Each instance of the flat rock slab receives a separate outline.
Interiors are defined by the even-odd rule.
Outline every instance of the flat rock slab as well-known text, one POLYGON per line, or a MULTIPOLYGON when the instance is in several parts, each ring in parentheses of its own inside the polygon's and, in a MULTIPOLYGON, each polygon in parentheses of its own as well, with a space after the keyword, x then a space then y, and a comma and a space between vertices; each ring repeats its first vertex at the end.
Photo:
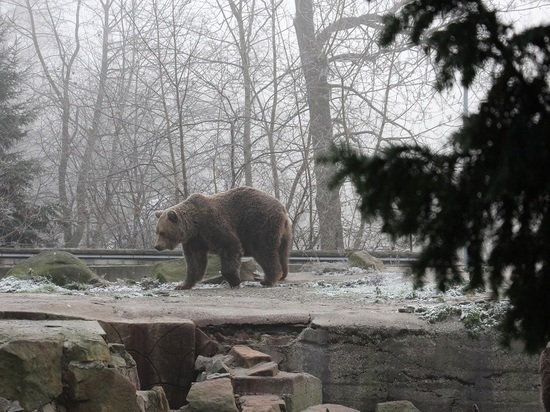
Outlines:
POLYGON ((4 343, 11 340, 38 338, 41 340, 70 341, 76 341, 83 338, 94 339, 100 339, 105 336, 105 332, 98 322, 94 321, 70 320, 26 320, 0 319, 0 343, 4 343))
MULTIPOLYGON (((260 287, 258 283, 248 282, 235 289, 225 286, 198 288, 187 290, 166 290, 158 294, 145 292, 143 296, 133 296, 124 292, 103 292, 99 289, 85 294, 75 291, 64 293, 0 293, 0 318, 37 319, 48 317, 75 318, 115 322, 119 321, 178 322, 184 319, 190 319, 199 327, 246 323, 251 325, 286 324, 309 324, 312 320, 321 325, 344 325, 365 326, 394 325, 398 327, 434 329, 438 327, 418 318, 415 313, 399 313, 398 309, 405 304, 411 305, 411 299, 407 297, 400 298, 390 291, 387 299, 380 299, 375 291, 380 283, 398 287, 400 293, 413 293, 411 278, 402 272, 380 273, 364 273, 345 275, 319 275, 309 272, 290 273, 288 278, 274 287, 260 287), (359 287, 355 287, 353 282, 359 282, 359 287), (348 284, 345 288, 337 285, 348 284)), ((461 301, 469 299, 465 296, 460 296, 461 301)))

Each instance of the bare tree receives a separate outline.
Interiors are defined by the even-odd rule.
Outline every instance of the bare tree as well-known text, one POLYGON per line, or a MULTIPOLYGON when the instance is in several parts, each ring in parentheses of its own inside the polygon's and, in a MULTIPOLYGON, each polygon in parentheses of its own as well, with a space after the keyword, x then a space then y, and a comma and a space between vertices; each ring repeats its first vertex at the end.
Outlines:
POLYGON ((75 137, 76 129, 72 128, 71 122, 76 114, 74 110, 70 93, 71 83, 74 73, 73 68, 80 51, 80 23, 81 1, 77 0, 74 12, 74 24, 72 44, 65 44, 64 39, 58 31, 60 25, 59 18, 51 9, 47 1, 39 11, 36 3, 31 4, 31 0, 24 0, 29 19, 29 32, 34 48, 45 78, 52 91, 51 102, 60 112, 60 118, 61 126, 59 142, 60 148, 57 171, 57 182, 62 218, 64 245, 74 245, 75 231, 73 213, 69 196, 68 182, 69 176, 69 162, 72 152, 71 144, 75 137), (38 30, 34 15, 39 12, 42 16, 44 22, 52 32, 60 61, 52 63, 44 57, 38 34, 38 30))
MULTIPOLYGON (((213 192, 244 184, 252 184, 277 196, 285 203, 295 225, 294 247, 334 249, 383 243, 374 237, 377 225, 364 223, 355 212, 357 197, 345 184, 338 192, 330 192, 326 185, 333 171, 318 160, 334 140, 341 139, 370 152, 381 151, 399 139, 423 140, 445 122, 436 120, 441 104, 433 112, 426 108, 434 101, 420 86, 429 83, 430 63, 402 43, 381 51, 375 43, 382 13, 401 3, 309 0, 297 1, 294 30, 287 2, 267 0, 216 0, 192 7, 196 3, 171 0, 95 0, 85 3, 56 0, 24 0, 27 19, 20 22, 35 53, 38 70, 34 86, 42 94, 45 108, 37 122, 47 160, 54 166, 56 186, 50 190, 64 208, 64 244, 115 247, 150 246, 152 210, 173 204, 192 192, 213 192)), ((52 176, 44 174, 42 184, 48 185, 52 176)))
POLYGON ((295 26, 304 76, 306 80, 307 98, 310 118, 309 131, 313 143, 314 165, 314 170, 316 181, 316 204, 319 216, 319 225, 321 244, 321 248, 329 250, 343 249, 343 237, 341 204, 338 190, 329 190, 329 183, 334 171, 332 167, 319 161, 319 157, 327 152, 333 141, 333 135, 330 102, 330 87, 328 83, 328 63, 323 41, 317 36, 314 24, 313 5, 313 0, 296 0, 296 11, 295 26))

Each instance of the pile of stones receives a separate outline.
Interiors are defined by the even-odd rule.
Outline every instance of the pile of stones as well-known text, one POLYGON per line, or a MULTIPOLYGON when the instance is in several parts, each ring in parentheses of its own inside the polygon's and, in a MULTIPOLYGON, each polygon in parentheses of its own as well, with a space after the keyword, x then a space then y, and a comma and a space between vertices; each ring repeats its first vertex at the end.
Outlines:
MULTIPOLYGON (((235 345, 226 356, 221 354, 212 357, 198 356, 195 363, 195 369, 198 374, 197 380, 191 387, 186 400, 188 404, 178 410, 182 412, 300 412, 358 412, 357 410, 342 405, 322 404, 322 383, 318 378, 306 373, 293 373, 280 371, 277 363, 272 360, 271 356, 243 345, 235 345)), ((376 412, 420 412, 409 402, 387 402, 378 405, 376 412)))

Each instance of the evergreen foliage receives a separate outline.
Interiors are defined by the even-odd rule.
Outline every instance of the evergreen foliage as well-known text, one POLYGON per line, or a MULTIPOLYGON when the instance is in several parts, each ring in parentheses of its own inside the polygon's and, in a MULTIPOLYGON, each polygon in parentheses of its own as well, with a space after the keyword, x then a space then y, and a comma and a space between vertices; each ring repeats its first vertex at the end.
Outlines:
POLYGON ((434 54, 437 67, 436 87, 440 90, 453 85, 456 71, 460 73, 464 87, 470 85, 481 69, 488 70, 493 78, 486 99, 479 107, 479 112, 465 119, 464 126, 450 136, 450 150, 442 154, 424 147, 409 145, 390 148, 377 157, 364 156, 345 146, 336 147, 328 160, 338 164, 339 170, 334 181, 340 183, 349 177, 361 198, 361 212, 365 218, 381 217, 384 231, 396 238, 416 233, 424 245, 420 258, 413 268, 417 285, 421 285, 426 270, 433 267, 440 288, 444 289, 460 277, 458 251, 466 245, 471 288, 490 285, 496 298, 502 293, 509 298, 510 307, 501 325, 504 343, 508 344, 514 339, 523 340, 527 352, 540 351, 550 340, 550 92, 548 83, 550 62, 550 26, 533 27, 518 33, 500 21, 496 12, 488 8, 482 0, 461 1, 418 0, 407 4, 396 14, 385 18, 385 28, 381 37, 382 45, 390 44, 399 33, 404 33, 427 53, 434 54))
POLYGON ((0 15, 0 246, 26 245, 42 243, 42 233, 48 226, 54 211, 52 206, 40 207, 28 205, 26 193, 39 170, 34 161, 22 159, 21 153, 14 150, 16 146, 26 135, 25 127, 32 122, 34 113, 28 104, 20 100, 20 85, 22 81, 21 75, 17 68, 17 56, 16 49, 8 44, 7 39, 9 24, 0 15))

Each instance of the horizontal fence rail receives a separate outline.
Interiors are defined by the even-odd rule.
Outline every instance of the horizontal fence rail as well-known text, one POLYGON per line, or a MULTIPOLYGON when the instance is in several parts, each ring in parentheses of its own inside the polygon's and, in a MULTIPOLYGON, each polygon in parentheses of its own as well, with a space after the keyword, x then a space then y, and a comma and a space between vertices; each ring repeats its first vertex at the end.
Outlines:
MULTIPOLYGON (((123 249, 112 250, 108 249, 52 249, 30 248, 0 248, 0 278, 7 274, 14 266, 43 251, 64 251, 69 252, 80 259, 94 272, 108 280, 113 281, 119 279, 131 279, 138 280, 151 275, 156 264, 173 259, 181 259, 183 255, 181 250, 159 252, 155 250, 123 249)), ((331 251, 316 251, 291 251, 289 271, 293 272, 303 270, 303 265, 319 263, 329 263, 345 262, 350 254, 331 251)), ((378 257, 387 266, 407 266, 416 260, 416 254, 407 252, 371 252, 372 255, 378 257)))
MULTIPOLYGON (((118 260, 130 264, 131 261, 142 262, 142 263, 159 261, 170 259, 182 258, 182 251, 165 251, 159 252, 155 250, 123 249, 57 249, 27 248, 23 249, 5 248, 0 248, 0 265, 4 262, 13 264, 26 259, 43 251, 52 250, 57 250, 69 252, 84 261, 95 261, 102 260, 113 263, 118 260)), ((314 250, 312 251, 291 251, 290 262, 295 264, 313 262, 333 262, 346 261, 351 252, 323 251, 314 250)), ((413 252, 393 251, 376 251, 370 253, 381 260, 386 264, 392 265, 409 264, 417 259, 418 254, 413 252)))

